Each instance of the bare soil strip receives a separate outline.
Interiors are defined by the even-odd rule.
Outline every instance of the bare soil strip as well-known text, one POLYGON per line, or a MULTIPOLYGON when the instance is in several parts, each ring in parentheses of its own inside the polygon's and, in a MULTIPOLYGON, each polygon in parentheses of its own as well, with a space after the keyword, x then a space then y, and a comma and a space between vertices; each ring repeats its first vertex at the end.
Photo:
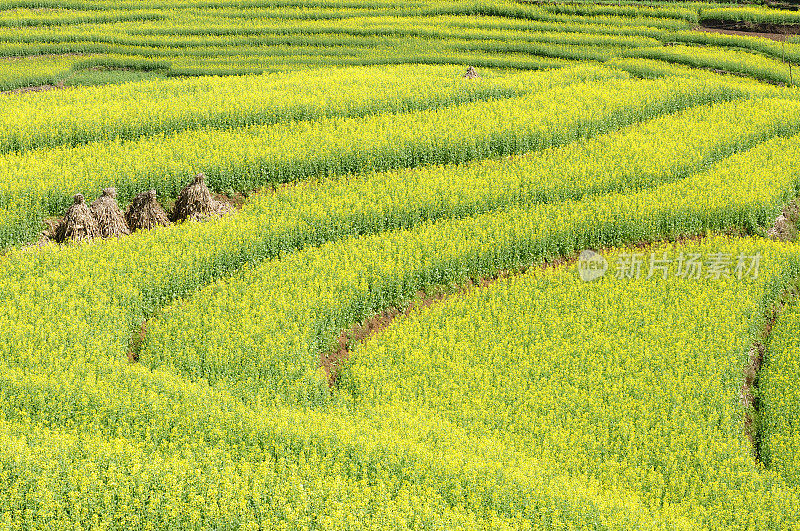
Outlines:
POLYGON ((756 461, 761 462, 760 441, 760 435, 758 427, 758 413, 760 406, 757 396, 758 377, 765 351, 764 343, 771 333, 772 328, 778 313, 773 309, 762 332, 762 338, 755 342, 748 354, 748 360, 743 372, 743 381, 740 391, 740 401, 744 409, 744 432, 752 450, 753 457, 756 461))
MULTIPOLYGON (((748 354, 748 360, 743 372, 743 381, 740 390, 740 401, 744 409, 744 432, 751 446, 754 459, 761 463, 761 436, 759 422, 761 405, 758 396, 759 374, 775 322, 786 305, 800 297, 796 286, 790 286, 785 290, 774 304, 767 312, 766 321, 759 337, 752 346, 748 354)), ((800 210, 797 199, 789 202, 767 232, 767 237, 777 241, 797 241, 798 237, 797 223, 800 216, 800 210)))
POLYGON ((695 28, 696 31, 701 31, 733 35, 761 37, 778 41, 784 40, 787 35, 795 35, 800 34, 800 25, 768 24, 763 23, 741 22, 735 22, 719 20, 705 20, 703 24, 695 28))
MULTIPOLYGON (((320 354, 319 364, 327 374, 329 386, 334 387, 338 385, 338 368, 349 358, 351 350, 359 343, 367 340, 392 324, 395 319, 423 309, 452 296, 461 296, 476 288, 484 288, 498 280, 523 274, 533 269, 561 268, 570 266, 577 261, 579 254, 577 252, 565 257, 561 257, 550 262, 524 267, 513 271, 501 270, 497 274, 474 281, 470 280, 450 290, 433 288, 432 294, 419 290, 414 298, 402 308, 392 307, 376 314, 342 331, 338 337, 334 351, 320 354)), ((706 235, 681 235, 671 241, 675 243, 685 243, 689 241, 699 241, 705 239, 706 235)), ((661 241, 642 241, 623 246, 625 248, 642 249, 651 247, 655 243, 661 243, 661 241)), ((607 252, 611 247, 599 249, 607 252)))
POLYGON ((0 94, 20 94, 29 93, 44 92, 52 90, 56 90, 65 88, 65 87, 62 81, 56 85, 45 84, 45 85, 23 87, 15 89, 3 91, 0 91, 0 94))
MULTIPOLYGON (((349 357, 351 349, 358 343, 362 342, 379 333, 392 324, 395 319, 402 315, 406 316, 415 311, 428 307, 453 295, 466 293, 471 289, 477 287, 485 287, 500 279, 523 273, 526 269, 513 272, 501 271, 491 277, 483 278, 476 282, 470 280, 458 286, 451 292, 440 289, 434 289, 429 293, 421 290, 417 292, 415 297, 403 308, 391 307, 343 330, 337 338, 336 347, 332 352, 322 353, 319 359, 319 365, 326 371, 329 387, 336 387, 338 383, 339 368, 349 357)), ((569 259, 560 259, 539 267, 554 267, 572 262, 577 259, 577 255, 569 259)))
POLYGON ((416 296, 402 309, 394 307, 389 308, 362 321, 341 332, 337 339, 337 345, 334 351, 320 354, 319 365, 325 370, 328 380, 329 387, 336 387, 338 383, 339 368, 349 357, 351 349, 358 343, 363 342, 390 326, 395 319, 402 315, 406 316, 414 311, 429 307, 435 303, 441 301, 454 294, 464 294, 475 286, 484 287, 489 285, 499 278, 511 276, 508 272, 500 272, 494 277, 482 279, 478 282, 469 281, 456 287, 452 294, 442 290, 434 291, 431 295, 421 290, 417 292, 416 296))
POLYGON ((147 320, 143 320, 138 330, 133 333, 129 343, 129 348, 127 352, 127 358, 130 363, 137 363, 139 360, 140 354, 146 338, 147 320))
POLYGON ((771 337, 774 324, 785 307, 800 296, 796 286, 790 286, 785 290, 774 304, 768 311, 765 324, 758 339, 754 343, 748 354, 748 360, 743 373, 743 381, 740 391, 740 401, 744 408, 744 432, 751 446, 753 457, 757 462, 761 462, 761 432, 759 424, 761 404, 758 396, 759 376, 767 346, 771 337))

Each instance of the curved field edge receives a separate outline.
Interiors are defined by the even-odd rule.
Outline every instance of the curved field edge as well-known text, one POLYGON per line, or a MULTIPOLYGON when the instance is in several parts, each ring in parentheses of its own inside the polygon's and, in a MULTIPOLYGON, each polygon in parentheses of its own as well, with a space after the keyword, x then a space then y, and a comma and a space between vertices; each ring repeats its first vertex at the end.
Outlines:
POLYGON ((768 344, 761 369, 758 375, 758 390, 757 397, 759 408, 757 423, 759 429, 761 457, 768 468, 780 474, 786 482, 796 488, 800 483, 800 455, 798 451, 798 442, 800 435, 797 424, 798 412, 798 399, 800 392, 797 350, 798 346, 797 333, 800 321, 800 313, 795 299, 778 317, 772 329, 772 335, 768 344))
POLYGON ((583 81, 579 72, 577 84, 546 89, 527 95, 494 102, 473 102, 440 109, 345 119, 333 119, 220 131, 207 129, 180 133, 161 139, 144 139, 121 143, 94 143, 72 148, 61 147, 0 156, 4 178, 0 186, 0 203, 7 215, 0 232, 7 245, 32 239, 27 229, 45 216, 65 209, 74 193, 80 191, 90 200, 105 186, 116 186, 123 203, 144 189, 155 188, 161 197, 173 198, 194 173, 203 170, 212 189, 247 192, 268 185, 332 175, 414 166, 426 163, 453 163, 536 150, 583 138, 662 114, 710 102, 772 94, 755 83, 721 81, 718 77, 670 78, 651 80, 583 81))
POLYGON ((400 306, 422 288, 484 277, 503 269, 512 269, 573 254, 576 250, 735 228, 751 233, 797 193, 797 166, 789 166, 798 137, 773 139, 715 164, 705 171, 679 181, 628 194, 616 193, 550 204, 518 206, 465 219, 422 224, 418 228, 343 240, 267 261, 230 278, 216 282, 186 300, 162 309, 148 324, 148 335, 140 358, 148 367, 173 366, 189 376, 228 386, 242 396, 265 400, 315 402, 325 398, 324 379, 315 365, 321 353, 330 349, 342 330, 388 307, 400 306), (758 168, 758 176, 748 173, 750 168, 758 168))
POLYGON ((792 508, 799 503, 793 487, 752 459, 750 444, 744 434, 744 412, 739 393, 749 351, 780 292, 796 281, 798 270, 795 245, 785 245, 776 255, 764 240, 711 237, 696 243, 646 246, 603 251, 610 267, 606 275, 589 283, 581 280, 576 263, 567 268, 537 270, 477 288, 398 318, 390 326, 355 348, 340 375, 341 398, 356 411, 386 410, 429 411, 475 435, 502 434, 507 445, 551 464, 553 473, 594 477, 607 489, 636 493, 645 506, 657 509, 690 527, 755 528, 793 526, 792 508), (731 259, 727 273, 704 269, 698 277, 681 275, 678 259, 696 254, 708 265, 715 255, 731 259), (643 261, 642 272, 628 279, 624 264, 634 255, 643 261), (660 268, 665 257, 671 259, 665 276, 660 269, 650 278, 647 269, 651 259, 660 268), (762 268, 775 259, 778 270, 752 269, 756 256, 762 268), (744 501, 755 491, 763 492, 763 499, 744 501))
POLYGON ((475 162, 465 166, 434 166, 365 176, 343 182, 333 181, 319 185, 284 189, 275 195, 256 195, 240 214, 212 222, 188 224, 136 234, 118 241, 105 241, 61 250, 52 249, 7 256, 7 275, 24 282, 26 273, 52 278, 55 270, 70 270, 69 282, 82 276, 93 279, 93 291, 106 291, 129 315, 131 331, 160 307, 222 277, 228 276, 246 264, 254 265, 289 252, 353 236, 415 226, 440 219, 460 218, 516 206, 580 199, 595 194, 646 189, 683 178, 738 151, 744 150, 776 135, 790 135, 795 130, 797 106, 790 101, 778 106, 784 113, 763 113, 758 111, 776 106, 774 100, 744 100, 701 107, 662 117, 590 139, 522 157, 475 162), (563 164, 578 164, 585 171, 565 175, 563 164), (682 161, 672 157, 675 149, 684 152, 682 161), (458 175, 458 188, 452 188, 454 175, 458 175))
MULTIPOLYGON (((427 411, 392 407, 355 410, 335 404, 321 409, 266 407, 253 403, 247 406, 222 388, 191 382, 165 370, 150 371, 109 358, 88 362, 77 348, 44 372, 7 366, 1 371, 4 421, 0 430, 7 464, 19 471, 37 469, 37 481, 22 473, 3 477, 11 482, 4 492, 8 504, 23 499, 48 500, 47 512, 6 512, 6 518, 13 522, 86 522, 99 514, 110 526, 148 522, 159 525, 267 525, 271 522, 326 522, 326 526, 346 528, 354 523, 347 517, 366 503, 374 507, 365 522, 392 521, 404 528, 420 523, 474 527, 488 524, 548 528, 559 522, 570 522, 580 528, 645 529, 696 526, 683 505, 653 507, 634 492, 591 477, 562 475, 551 461, 532 458, 503 437, 476 434, 427 411), (111 484, 119 491, 113 502, 101 494, 111 484), (70 460, 51 460, 52 452, 70 456, 70 460), (73 499, 92 501, 76 507, 73 499), (192 433, 190 439, 175 435, 192 433)), ((794 249, 760 240, 765 252, 763 279, 777 279, 785 263, 798 260, 794 249)), ((755 519, 738 525, 790 522, 792 508, 779 500, 751 513, 755 519)), ((757 488, 760 503, 780 493, 780 485, 768 485, 757 476, 746 483, 757 488)), ((741 496, 732 509, 750 511, 753 497, 741 496)), ((106 338, 95 335, 98 348, 106 338)))

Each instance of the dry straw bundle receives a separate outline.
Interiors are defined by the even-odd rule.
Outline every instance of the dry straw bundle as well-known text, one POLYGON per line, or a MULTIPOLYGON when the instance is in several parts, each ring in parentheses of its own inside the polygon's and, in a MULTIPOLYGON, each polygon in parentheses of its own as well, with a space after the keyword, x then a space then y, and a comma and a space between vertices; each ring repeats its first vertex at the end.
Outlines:
MULTIPOLYGON (((52 239, 59 243, 69 240, 81 241, 99 237, 119 237, 140 229, 148 230, 158 226, 171 225, 170 217, 156 199, 156 191, 151 189, 136 196, 123 214, 116 200, 116 188, 105 188, 100 196, 88 206, 82 194, 75 194, 74 203, 67 211, 64 218, 48 231, 42 232, 41 245, 52 239)), ((220 216, 230 211, 232 206, 227 203, 215 200, 205 183, 205 176, 200 172, 181 192, 176 201, 171 220, 178 221, 189 219, 200 221, 214 215, 220 216)))
POLYGON ((91 210, 96 219, 102 238, 107 238, 113 236, 117 237, 130 234, 130 230, 127 224, 123 213, 116 202, 116 188, 105 188, 102 193, 91 205, 91 210))
POLYGON ((75 241, 89 240, 100 236, 100 231, 93 215, 82 194, 76 194, 74 197, 74 203, 67 211, 64 218, 56 228, 55 233, 55 240, 60 243, 70 240, 75 241))
POLYGON ((176 200, 172 215, 172 221, 178 221, 190 219, 200 221, 212 215, 222 215, 229 211, 230 207, 225 203, 214 200, 209 189, 205 183, 205 175, 202 173, 198 173, 190 184, 184 187, 176 200))
POLYGON ((142 229, 151 229, 157 226, 166 226, 170 224, 168 216, 156 199, 156 193, 153 188, 136 196, 129 206, 125 214, 125 218, 131 231, 142 229))

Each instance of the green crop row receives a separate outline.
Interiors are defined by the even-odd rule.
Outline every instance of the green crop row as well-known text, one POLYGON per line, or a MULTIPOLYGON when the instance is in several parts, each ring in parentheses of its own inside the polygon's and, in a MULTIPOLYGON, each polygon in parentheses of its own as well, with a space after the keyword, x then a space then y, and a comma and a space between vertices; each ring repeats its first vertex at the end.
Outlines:
POLYGON ((64 78, 71 70, 74 64, 79 58, 75 57, 44 57, 42 58, 29 58, 24 60, 9 58, 0 58, 0 91, 7 91, 32 86, 37 86, 56 83, 64 78))
POLYGON ((625 55, 631 57, 661 60, 696 67, 740 74, 764 81, 789 85, 800 85, 800 80, 797 75, 790 70, 790 66, 780 60, 741 50, 697 46, 675 45, 652 48, 637 48, 628 50, 625 55))
POLYGON ((283 72, 310 67, 339 66, 403 65, 411 64, 454 65, 464 68, 469 65, 479 68, 538 70, 557 68, 574 63, 561 59, 533 56, 526 54, 496 54, 477 52, 455 52, 444 50, 403 50, 383 48, 370 55, 361 51, 352 55, 342 54, 331 56, 325 55, 325 50, 314 50, 310 53, 279 56, 238 56, 177 58, 172 60, 169 69, 169 74, 175 76, 219 75, 237 75, 256 74, 266 72, 283 72))
POLYGON ((478 83, 460 79, 461 72, 456 69, 419 65, 418 66, 345 69, 322 69, 277 75, 251 76, 240 78, 210 78, 151 81, 120 86, 98 87, 33 95, 6 97, 0 111, 0 151, 17 151, 120 138, 124 140, 207 127, 219 129, 338 116, 354 117, 383 112, 401 112, 441 107, 478 100, 499 99, 518 96, 553 86, 582 80, 618 77, 618 73, 599 67, 581 67, 545 74, 526 73, 505 75, 487 72, 478 83))
POLYGON ((620 193, 541 205, 514 207, 461 220, 425 223, 416 228, 334 242, 269 261, 230 278, 218 281, 189 298, 163 309, 148 324, 147 344, 142 354, 143 363, 154 368, 165 364, 182 370, 187 376, 223 386, 245 396, 257 395, 261 400, 294 401, 299 396, 315 401, 319 385, 315 363, 319 354, 330 348, 341 330, 377 312, 410 299, 418 290, 493 274, 499 270, 557 258, 579 250, 734 227, 752 231, 798 191, 800 163, 796 161, 800 136, 767 141, 748 151, 730 157, 689 178, 635 193, 620 193))
MULTIPOLYGON (((530 21, 483 16, 435 16, 422 18, 414 17, 365 17, 342 21, 296 21, 289 23, 255 19, 233 22, 228 20, 199 15, 195 16, 186 15, 177 18, 174 25, 169 27, 154 23, 144 23, 133 26, 126 25, 122 27, 124 34, 132 38, 150 36, 169 36, 179 41, 181 36, 241 36, 271 34, 290 35, 294 34, 335 33, 363 36, 377 36, 381 35, 435 37, 441 35, 465 38, 485 35, 522 37, 527 32, 559 32, 607 35, 642 36, 658 38, 667 31, 662 29, 646 26, 631 26, 614 24, 612 20, 602 23, 530 21)), ((9 40, 10 32, 0 31, 3 40, 9 40)))
MULTIPOLYGON (((712 238, 704 242, 602 252, 610 267, 603 278, 583 283, 576 266, 543 272, 536 270, 410 313, 364 344, 355 346, 340 382, 355 411, 431 411, 450 424, 476 436, 502 436, 509 445, 549 466, 551 473, 596 481, 609 491, 638 500, 653 521, 637 525, 613 519, 622 515, 611 513, 592 522, 605 528, 684 528, 767 529, 790 528, 800 524, 796 511, 800 498, 792 486, 756 463, 743 432, 742 409, 738 397, 750 339, 779 290, 798 270, 796 245, 779 251, 763 241, 712 238), (699 279, 676 276, 679 256, 699 255, 708 267, 718 255, 724 268, 717 279, 704 268, 699 279), (632 262, 640 264, 641 276, 625 277, 632 262), (650 265, 665 267, 669 276, 665 279, 660 268, 648 279, 650 265), (751 268, 757 255, 760 266, 755 280, 751 268)), ((796 393, 778 410, 788 425, 796 412, 796 393)), ((576 514, 566 513, 564 527, 585 525, 576 514)), ((787 378, 796 380, 797 364, 787 378)), ((378 416, 375 423, 390 423, 378 416)))
POLYGON ((245 192, 268 185, 332 175, 415 166, 427 163, 452 163, 541 149, 594 135, 663 114, 709 102, 730 100, 760 89, 748 83, 721 83, 715 78, 668 78, 661 80, 615 80, 574 83, 496 102, 474 102, 438 109, 356 118, 327 118, 314 122, 299 122, 226 130, 203 129, 127 142, 98 142, 76 147, 61 147, 0 156, 2 207, 30 212, 30 216, 59 213, 77 191, 92 199, 104 186, 116 186, 124 203, 143 189, 154 188, 163 196, 172 198, 195 172, 205 171, 214 190, 245 192))
POLYGON ((798 356, 798 344, 799 316, 796 304, 792 304, 785 312, 778 317, 772 328, 772 333, 758 377, 757 397, 759 405, 758 431, 761 457, 768 468, 781 474, 788 484, 797 487, 800 483, 800 428, 797 424, 800 407, 800 362, 798 356))
POLYGON ((585 2, 566 2, 562 3, 543 4, 543 8, 549 12, 583 16, 611 15, 628 17, 632 18, 649 17, 668 19, 672 18, 684 20, 690 22, 697 22, 698 16, 697 11, 683 3, 663 4, 659 6, 651 6, 640 3, 623 5, 598 4, 585 2))
POLYGON ((764 24, 800 24, 800 14, 787 10, 771 9, 759 6, 741 6, 737 7, 724 7, 702 10, 699 18, 699 22, 746 22, 764 24))
POLYGON ((28 9, 0 10, 0 27, 6 27, 15 28, 17 32, 22 28, 41 26, 51 26, 89 24, 98 24, 131 21, 149 21, 166 19, 165 13, 154 10, 105 10, 101 12, 96 10, 84 11, 62 10, 53 10, 39 11, 28 9))
POLYGON ((679 42, 692 43, 743 49, 762 53, 774 58, 794 63, 800 63, 800 44, 788 41, 781 42, 761 37, 753 37, 715 33, 690 31, 682 31, 669 35, 669 39, 679 42))
POLYGON ((691 77, 697 75, 697 71, 688 67, 664 61, 652 59, 634 58, 613 58, 604 63, 606 66, 626 71, 637 77, 650 79, 668 76, 687 76, 691 77))
MULTIPOLYGON (((308 55, 324 57, 333 66, 343 57, 355 58, 362 64, 400 62, 406 64, 415 62, 415 57, 424 54, 432 57, 431 63, 438 63, 444 60, 451 64, 463 64, 461 57, 471 52, 487 52, 501 54, 524 54, 529 56, 587 60, 603 60, 626 53, 630 47, 651 47, 657 42, 650 38, 603 35, 596 37, 587 34, 529 35, 522 39, 467 39, 447 38, 435 39, 397 36, 365 37, 346 35, 309 35, 241 37, 183 38, 175 42, 168 37, 138 39, 94 36, 94 40, 79 40, 67 39, 57 42, 44 42, 5 43, 0 46, 1 53, 8 56, 24 56, 50 54, 89 54, 128 57, 132 64, 120 65, 126 68, 146 69, 151 62, 171 75, 179 73, 170 69, 171 65, 184 63, 186 59, 199 61, 205 58, 217 59, 234 56, 271 60, 287 56, 308 55), (108 41, 126 41, 132 44, 122 44, 108 41)), ((514 67, 514 62, 508 61, 506 68, 514 67)))

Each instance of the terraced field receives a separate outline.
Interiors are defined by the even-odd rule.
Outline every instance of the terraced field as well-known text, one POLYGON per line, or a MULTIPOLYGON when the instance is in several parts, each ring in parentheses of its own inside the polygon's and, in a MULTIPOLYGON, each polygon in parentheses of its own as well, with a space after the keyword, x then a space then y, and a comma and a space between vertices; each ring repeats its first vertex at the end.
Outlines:
POLYGON ((800 247, 795 241, 800 177, 800 94, 792 65, 800 56, 800 40, 705 32, 702 27, 795 31, 793 16, 766 8, 703 3, 514 3, 249 0, 137 2, 0 0, 0 118, 0 529, 794 529, 800 527, 797 342, 800 247), (167 225, 89 241, 51 242, 79 211, 99 199, 132 209, 154 197, 172 214, 167 225), (179 222, 188 184, 199 173, 229 213, 179 222), (463 77, 469 65, 480 77, 463 77))

